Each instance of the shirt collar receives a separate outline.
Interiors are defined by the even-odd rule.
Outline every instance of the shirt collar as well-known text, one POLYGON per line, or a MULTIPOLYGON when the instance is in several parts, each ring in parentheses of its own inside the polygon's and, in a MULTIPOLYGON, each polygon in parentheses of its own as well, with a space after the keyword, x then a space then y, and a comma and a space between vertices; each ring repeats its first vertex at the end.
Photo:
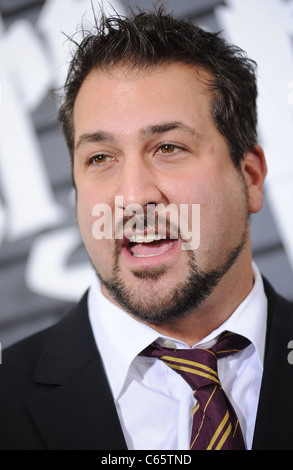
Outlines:
POLYGON ((248 295, 229 318, 218 328, 201 341, 198 345, 205 345, 206 348, 209 343, 212 344, 219 335, 225 331, 229 331, 244 336, 251 341, 255 348, 261 368, 263 367, 267 319, 267 300, 264 289, 262 277, 256 264, 253 261, 254 284, 252 289, 248 295))
MULTIPOLYGON (((126 313, 106 298, 102 293, 99 281, 95 276, 91 284, 88 299, 89 318, 97 345, 102 358, 114 398, 117 399, 125 382, 131 363, 143 349, 156 340, 172 340, 179 348, 188 346, 174 338, 163 337, 154 330, 126 313)), ((224 323, 196 345, 194 347, 202 345, 206 347, 214 343, 219 335, 226 330, 243 335, 252 342, 257 353, 259 362, 262 368, 264 355, 267 311, 267 301, 264 290, 262 278, 257 266, 253 262, 254 282, 252 290, 231 316, 224 323)))
POLYGON ((89 317, 97 345, 102 358, 114 398, 117 399, 125 381, 130 366, 134 358, 144 349, 158 338, 158 333, 154 330, 146 325, 136 320, 106 298, 102 293, 99 280, 95 277, 91 285, 88 298, 88 303, 89 317))

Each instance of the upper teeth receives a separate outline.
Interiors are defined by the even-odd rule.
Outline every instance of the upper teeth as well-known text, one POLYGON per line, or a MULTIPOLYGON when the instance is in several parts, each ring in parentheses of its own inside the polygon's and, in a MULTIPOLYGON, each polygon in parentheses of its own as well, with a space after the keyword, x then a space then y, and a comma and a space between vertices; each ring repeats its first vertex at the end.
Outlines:
POLYGON ((154 241, 156 241, 167 238, 166 235, 154 234, 147 234, 145 235, 133 235, 130 237, 128 237, 130 241, 130 242, 137 243, 150 243, 154 241))

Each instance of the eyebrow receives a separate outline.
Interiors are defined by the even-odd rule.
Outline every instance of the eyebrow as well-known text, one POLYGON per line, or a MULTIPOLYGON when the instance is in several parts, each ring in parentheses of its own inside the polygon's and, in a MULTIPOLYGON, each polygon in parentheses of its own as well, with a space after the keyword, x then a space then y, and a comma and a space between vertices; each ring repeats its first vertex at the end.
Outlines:
POLYGON ((114 137, 111 133, 99 130, 96 131, 91 133, 85 133, 81 135, 78 139, 75 148, 76 151, 82 144, 88 143, 109 142, 114 143, 114 137))
POLYGON ((172 122, 168 122, 152 125, 140 130, 139 134, 140 133, 142 137, 151 136, 151 135, 160 134, 173 130, 178 130, 176 129, 182 130, 194 136, 199 135, 194 129, 179 121, 170 121, 172 122))
MULTIPOLYGON (((178 129, 186 132, 193 136, 200 137, 201 135, 194 129, 179 121, 172 121, 170 122, 164 122, 159 124, 151 125, 139 130, 139 135, 143 138, 150 137, 157 134, 163 134, 172 130, 176 130, 178 129)), ((85 133, 81 135, 78 139, 75 148, 76 151, 81 145, 88 143, 108 142, 113 143, 116 141, 114 135, 108 132, 100 130, 96 131, 91 133, 85 133)))

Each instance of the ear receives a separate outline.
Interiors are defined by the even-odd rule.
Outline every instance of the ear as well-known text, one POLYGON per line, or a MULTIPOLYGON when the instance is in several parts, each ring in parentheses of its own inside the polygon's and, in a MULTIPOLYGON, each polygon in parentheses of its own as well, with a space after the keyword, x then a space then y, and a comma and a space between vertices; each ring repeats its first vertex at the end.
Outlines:
POLYGON ((255 213, 261 210, 263 203, 263 188, 264 182, 267 172, 267 167, 265 158, 263 150, 259 145, 255 145, 253 149, 245 154, 243 159, 241 163, 242 167, 243 174, 245 178, 248 190, 249 200, 249 213, 255 213))

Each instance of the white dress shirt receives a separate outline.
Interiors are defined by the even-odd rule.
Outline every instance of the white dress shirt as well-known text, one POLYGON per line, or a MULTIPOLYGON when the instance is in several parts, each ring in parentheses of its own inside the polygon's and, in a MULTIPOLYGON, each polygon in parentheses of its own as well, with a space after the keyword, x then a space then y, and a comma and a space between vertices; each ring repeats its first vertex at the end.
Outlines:
MULTIPOLYGON (((190 348, 186 344, 178 340, 160 335, 153 329, 130 316, 103 296, 98 279, 94 277, 88 296, 89 317, 96 342, 102 358, 128 449, 133 450, 188 450, 190 438, 193 411, 195 404, 192 390, 177 372, 167 366, 160 360, 138 356, 141 351, 151 343, 158 340, 163 346, 181 348, 190 348)), ((223 388, 231 401, 238 416, 247 449, 251 449, 263 367, 267 312, 267 300, 265 295, 261 276, 257 267, 253 264, 255 282, 251 292, 224 324, 210 334, 194 347, 209 347, 216 342, 216 338, 225 330, 240 334, 248 338, 252 344, 244 350, 232 356, 218 359, 218 372, 223 388)))

